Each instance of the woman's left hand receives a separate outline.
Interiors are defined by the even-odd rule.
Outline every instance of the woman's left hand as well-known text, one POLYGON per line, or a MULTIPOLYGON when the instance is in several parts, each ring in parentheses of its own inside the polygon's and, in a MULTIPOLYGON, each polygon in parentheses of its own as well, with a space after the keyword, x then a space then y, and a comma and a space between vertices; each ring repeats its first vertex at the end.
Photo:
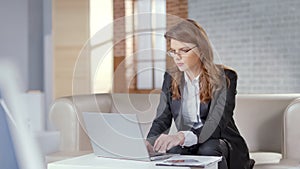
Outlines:
POLYGON ((172 135, 161 134, 157 139, 155 142, 154 147, 154 149, 155 151, 164 153, 168 150, 169 150, 173 147, 178 145, 182 145, 184 142, 185 137, 183 132, 177 132, 176 134, 172 135))

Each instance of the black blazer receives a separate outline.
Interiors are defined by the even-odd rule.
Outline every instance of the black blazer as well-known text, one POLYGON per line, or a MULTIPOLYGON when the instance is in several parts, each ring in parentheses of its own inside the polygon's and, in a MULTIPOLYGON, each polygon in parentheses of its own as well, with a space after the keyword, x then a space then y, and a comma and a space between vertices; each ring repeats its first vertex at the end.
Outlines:
MULTIPOLYGON (((230 148, 229 161, 230 169, 247 169, 249 160, 249 152, 246 144, 244 140, 241 136, 237 128, 233 119, 233 112, 235 105, 235 101, 237 78, 237 73, 229 69, 224 69, 223 84, 220 90, 214 93, 213 99, 207 103, 201 103, 200 108, 200 116, 203 126, 197 129, 192 129, 192 123, 187 120, 181 110, 181 99, 175 100, 172 99, 171 84, 172 78, 170 74, 166 73, 165 72, 163 85, 156 117, 148 134, 147 139, 152 145, 162 132, 163 133, 168 134, 173 118, 178 131, 185 131, 189 130, 198 136, 198 144, 204 143, 207 139, 222 139, 227 143, 229 150, 230 148), (227 84, 226 79, 230 80, 229 87, 227 84)), ((183 91, 184 77, 179 87, 181 94, 183 91)))

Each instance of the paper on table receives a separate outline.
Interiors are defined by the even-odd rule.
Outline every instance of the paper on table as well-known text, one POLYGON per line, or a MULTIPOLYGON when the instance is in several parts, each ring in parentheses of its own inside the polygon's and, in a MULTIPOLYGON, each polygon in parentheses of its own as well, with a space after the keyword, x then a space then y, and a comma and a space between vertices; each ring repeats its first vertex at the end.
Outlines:
POLYGON ((187 156, 181 155, 179 156, 175 156, 163 161, 157 162, 156 165, 161 166, 174 166, 191 167, 197 167, 204 168, 213 163, 217 162, 221 160, 221 157, 210 157, 204 156, 206 157, 196 156, 187 156))

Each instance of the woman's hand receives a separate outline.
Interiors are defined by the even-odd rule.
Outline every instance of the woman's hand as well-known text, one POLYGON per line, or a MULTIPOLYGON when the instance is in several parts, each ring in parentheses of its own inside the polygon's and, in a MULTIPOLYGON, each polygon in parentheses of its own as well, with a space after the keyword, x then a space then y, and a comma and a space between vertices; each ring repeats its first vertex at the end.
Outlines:
POLYGON ((183 132, 177 132, 176 134, 172 135, 161 134, 157 139, 155 142, 154 147, 154 149, 155 151, 164 153, 168 150, 169 150, 173 147, 177 146, 178 145, 182 145, 184 143, 185 137, 183 132))

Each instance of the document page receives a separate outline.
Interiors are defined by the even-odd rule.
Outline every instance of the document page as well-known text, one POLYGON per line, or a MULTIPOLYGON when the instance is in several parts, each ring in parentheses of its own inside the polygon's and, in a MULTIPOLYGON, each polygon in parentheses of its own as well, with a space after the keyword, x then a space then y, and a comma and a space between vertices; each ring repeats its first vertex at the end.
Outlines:
POLYGON ((161 166, 175 166, 192 167, 197 167, 204 168, 210 165, 211 164, 221 161, 221 157, 209 156, 192 156, 178 155, 162 161, 156 163, 156 165, 161 166))

